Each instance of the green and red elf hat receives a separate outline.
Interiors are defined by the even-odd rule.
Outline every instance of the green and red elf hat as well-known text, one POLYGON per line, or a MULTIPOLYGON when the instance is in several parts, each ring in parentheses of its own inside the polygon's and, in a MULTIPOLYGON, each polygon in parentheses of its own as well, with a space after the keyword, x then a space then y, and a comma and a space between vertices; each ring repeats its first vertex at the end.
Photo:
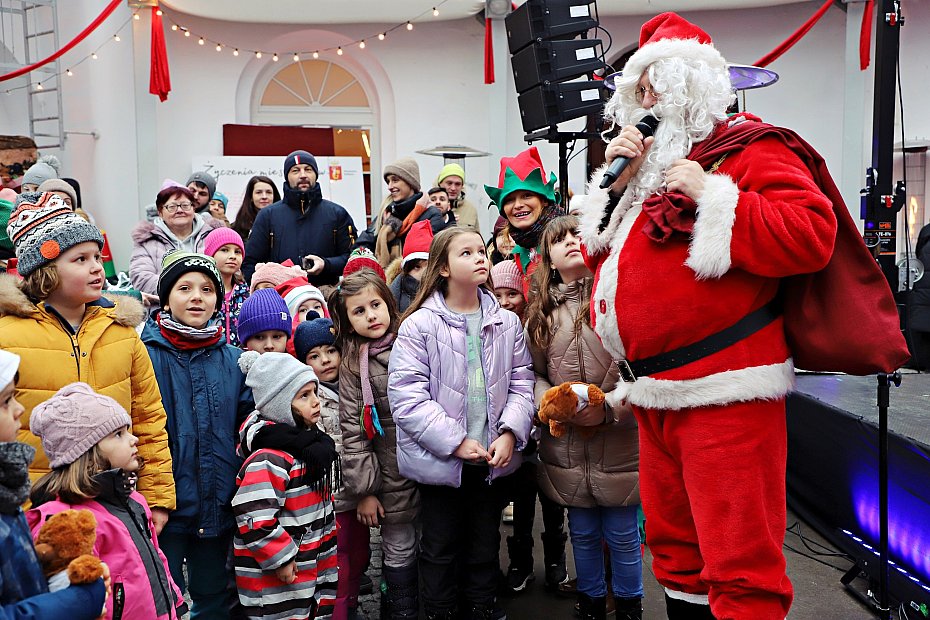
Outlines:
POLYGON ((503 157, 500 162, 500 168, 499 187, 485 185, 485 190, 492 204, 497 206, 501 215, 504 216, 503 205, 508 195, 518 190, 525 190, 533 192, 542 196, 551 203, 558 203, 558 198, 555 188, 557 179, 554 173, 550 174, 547 182, 542 162, 536 147, 531 147, 513 157, 503 157))

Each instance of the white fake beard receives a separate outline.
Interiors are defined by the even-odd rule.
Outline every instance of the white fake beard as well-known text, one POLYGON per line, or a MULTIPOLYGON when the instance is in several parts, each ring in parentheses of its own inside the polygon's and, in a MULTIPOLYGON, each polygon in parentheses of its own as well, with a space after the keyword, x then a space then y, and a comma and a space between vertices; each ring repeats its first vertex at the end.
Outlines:
POLYGON ((665 188, 665 172, 675 161, 684 158, 694 145, 685 125, 685 107, 657 104, 646 114, 653 114, 660 122, 655 133, 655 140, 647 151, 645 159, 637 173, 631 180, 629 188, 633 193, 634 202, 640 202, 665 188))

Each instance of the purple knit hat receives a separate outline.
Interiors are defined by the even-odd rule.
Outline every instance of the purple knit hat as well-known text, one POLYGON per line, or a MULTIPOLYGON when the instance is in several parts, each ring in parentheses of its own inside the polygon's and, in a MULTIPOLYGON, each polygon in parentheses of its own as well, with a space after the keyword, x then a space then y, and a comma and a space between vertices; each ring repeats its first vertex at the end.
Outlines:
POLYGON ((508 288, 523 292, 523 287, 522 283, 523 278, 518 267, 514 260, 505 260, 494 265, 491 269, 491 278, 495 289, 500 288, 508 288))
POLYGON ((243 256, 245 255, 245 250, 243 241, 240 234, 230 228, 224 226, 216 228, 209 233, 204 240, 204 253, 208 256, 213 257, 218 250, 225 245, 230 244, 238 246, 242 252, 243 256))
POLYGON ((50 467, 54 468, 72 463, 106 437, 120 428, 132 426, 132 420, 124 408, 114 399, 95 392, 87 383, 77 382, 63 387, 50 398, 35 407, 30 415, 30 431, 41 438, 42 446, 49 460, 50 467))
POLYGON ((252 293, 243 303, 241 307, 238 322, 238 334, 239 340, 244 346, 247 340, 258 333, 271 330, 284 332, 290 337, 292 330, 292 319, 284 299, 273 289, 261 289, 252 293))

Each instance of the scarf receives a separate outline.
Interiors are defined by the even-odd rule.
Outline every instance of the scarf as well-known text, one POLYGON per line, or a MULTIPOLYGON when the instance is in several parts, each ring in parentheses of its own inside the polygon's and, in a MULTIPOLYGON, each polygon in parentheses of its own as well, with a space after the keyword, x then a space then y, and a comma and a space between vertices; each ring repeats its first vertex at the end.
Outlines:
POLYGON ((378 413, 374 401, 374 397, 369 377, 369 362, 370 356, 375 356, 390 349, 396 336, 394 333, 389 333, 376 341, 367 341, 359 347, 359 373, 363 397, 363 405, 360 414, 360 426, 364 429, 366 436, 369 440, 373 439, 376 433, 383 436, 384 432, 379 420, 378 413))
POLYGON ((270 449, 282 451, 304 462, 305 467, 301 482, 315 491, 324 491, 330 496, 333 488, 341 485, 341 464, 333 439, 314 425, 306 429, 301 429, 285 424, 267 424, 257 431, 251 445, 253 450, 270 449))
POLYGON ((162 310, 157 313, 155 319, 163 336, 174 346, 180 350, 190 350, 204 348, 215 344, 220 341, 224 333, 222 325, 218 323, 214 324, 208 323, 204 328, 195 328, 176 321, 169 312, 162 310))
POLYGON ((527 249, 535 249, 539 244, 542 234, 549 222, 561 215, 566 214, 559 206, 551 202, 548 206, 544 207, 540 215, 531 227, 525 230, 520 230, 513 226, 508 227, 509 233, 511 237, 517 245, 527 249))
POLYGON ((28 499, 31 484, 28 474, 28 468, 35 454, 35 449, 31 446, 17 442, 0 442, 0 513, 13 514, 20 510, 21 505, 28 499))

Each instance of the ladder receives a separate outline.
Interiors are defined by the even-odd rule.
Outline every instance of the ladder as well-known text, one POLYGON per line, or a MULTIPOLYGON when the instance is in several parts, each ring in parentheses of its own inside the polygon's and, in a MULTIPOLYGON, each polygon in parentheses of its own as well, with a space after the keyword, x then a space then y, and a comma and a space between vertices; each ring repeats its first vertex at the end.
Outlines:
MULTIPOLYGON (((12 57, 9 61, 0 63, 0 69, 5 73, 31 64, 55 52, 60 46, 57 23, 57 0, 0 0, 0 22, 5 46, 11 51, 12 57)), ((64 134, 59 60, 55 60, 31 72, 21 79, 27 80, 27 98, 30 134, 40 152, 63 148, 64 134)))

